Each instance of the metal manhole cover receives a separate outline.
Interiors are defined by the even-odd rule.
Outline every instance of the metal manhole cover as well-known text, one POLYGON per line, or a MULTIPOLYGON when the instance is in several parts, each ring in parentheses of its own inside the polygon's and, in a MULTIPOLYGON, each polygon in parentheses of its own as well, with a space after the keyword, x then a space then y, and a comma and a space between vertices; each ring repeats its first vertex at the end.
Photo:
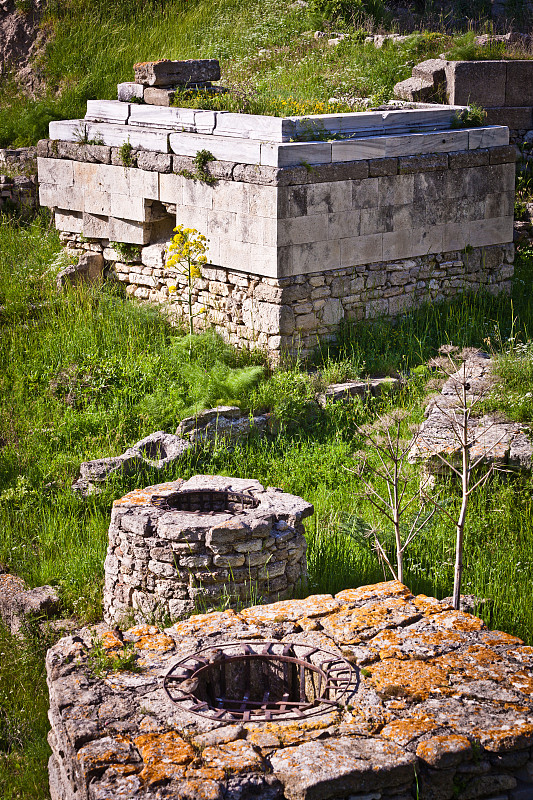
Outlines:
POLYGON ((172 666, 163 679, 163 686, 169 698, 184 710, 217 721, 266 721, 289 719, 300 719, 325 713, 335 708, 350 703, 359 686, 359 671, 340 655, 300 642, 264 641, 230 642, 214 647, 206 647, 182 659, 172 666))

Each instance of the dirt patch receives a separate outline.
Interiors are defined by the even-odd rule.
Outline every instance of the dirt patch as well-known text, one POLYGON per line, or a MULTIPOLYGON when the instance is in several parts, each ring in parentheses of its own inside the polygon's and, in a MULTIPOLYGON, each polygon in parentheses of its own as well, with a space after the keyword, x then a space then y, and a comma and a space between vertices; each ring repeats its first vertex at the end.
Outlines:
POLYGON ((16 7, 15 0, 3 0, 0 4, 0 84, 8 74, 13 76, 23 92, 32 96, 43 87, 43 79, 34 65, 35 58, 42 49, 44 44, 44 33, 38 29, 45 4, 44 0, 30 0, 23 4, 24 10, 16 7))

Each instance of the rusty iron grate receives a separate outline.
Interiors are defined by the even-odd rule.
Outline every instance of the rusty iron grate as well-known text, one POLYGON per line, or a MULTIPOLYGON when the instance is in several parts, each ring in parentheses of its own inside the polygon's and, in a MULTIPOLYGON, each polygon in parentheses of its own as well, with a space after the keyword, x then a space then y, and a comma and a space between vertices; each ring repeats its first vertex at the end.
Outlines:
POLYGON ((357 691, 359 683, 359 671, 339 654, 301 643, 272 641, 231 642, 204 648, 184 658, 172 666, 163 679, 163 686, 169 698, 184 710, 215 721, 251 721, 256 722, 289 719, 300 719, 325 713, 337 707, 347 705, 357 691))
POLYGON ((239 514, 259 506, 259 500, 251 494, 225 490, 204 489, 200 490, 185 490, 166 495, 153 495, 150 503, 166 511, 175 510, 198 514, 215 514, 223 512, 229 512, 233 514, 239 514))

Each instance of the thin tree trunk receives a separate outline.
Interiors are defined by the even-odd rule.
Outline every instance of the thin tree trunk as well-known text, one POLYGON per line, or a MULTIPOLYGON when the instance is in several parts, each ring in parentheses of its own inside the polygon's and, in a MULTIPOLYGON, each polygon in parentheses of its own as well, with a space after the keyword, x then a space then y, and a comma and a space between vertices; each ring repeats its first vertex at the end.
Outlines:
POLYGON ((463 540, 469 493, 470 462, 469 455, 468 426, 469 413, 467 407, 466 387, 463 380, 463 395, 462 446, 462 503, 456 527, 456 554, 454 578, 453 604, 455 609, 460 610, 461 600, 461 584, 463 568, 463 540))

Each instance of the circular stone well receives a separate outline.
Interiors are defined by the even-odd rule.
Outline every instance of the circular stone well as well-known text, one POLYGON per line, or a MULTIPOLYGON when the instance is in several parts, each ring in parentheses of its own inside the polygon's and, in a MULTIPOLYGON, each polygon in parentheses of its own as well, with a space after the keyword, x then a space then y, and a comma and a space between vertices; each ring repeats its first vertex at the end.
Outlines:
POLYGON ((47 654, 52 756, 49 763, 51 800, 295 800, 530 800, 533 796, 533 648, 507 633, 488 630, 481 620, 433 598, 412 595, 406 587, 395 581, 325 595, 282 601, 267 605, 191 616, 163 630, 143 624, 122 632, 98 624, 59 641, 47 654), (108 653, 107 675, 95 675, 92 649, 97 646, 108 653), (128 654, 137 671, 121 669, 115 657, 128 654))
POLYGON ((313 513, 313 506, 300 498, 270 487, 266 489, 256 480, 198 475, 189 480, 157 485, 134 491, 114 503, 109 533, 109 544, 105 566, 104 615, 108 624, 130 619, 140 623, 166 619, 175 619, 196 609, 215 607, 253 598, 268 602, 289 596, 307 576, 305 554, 306 545, 302 520, 313 513))

